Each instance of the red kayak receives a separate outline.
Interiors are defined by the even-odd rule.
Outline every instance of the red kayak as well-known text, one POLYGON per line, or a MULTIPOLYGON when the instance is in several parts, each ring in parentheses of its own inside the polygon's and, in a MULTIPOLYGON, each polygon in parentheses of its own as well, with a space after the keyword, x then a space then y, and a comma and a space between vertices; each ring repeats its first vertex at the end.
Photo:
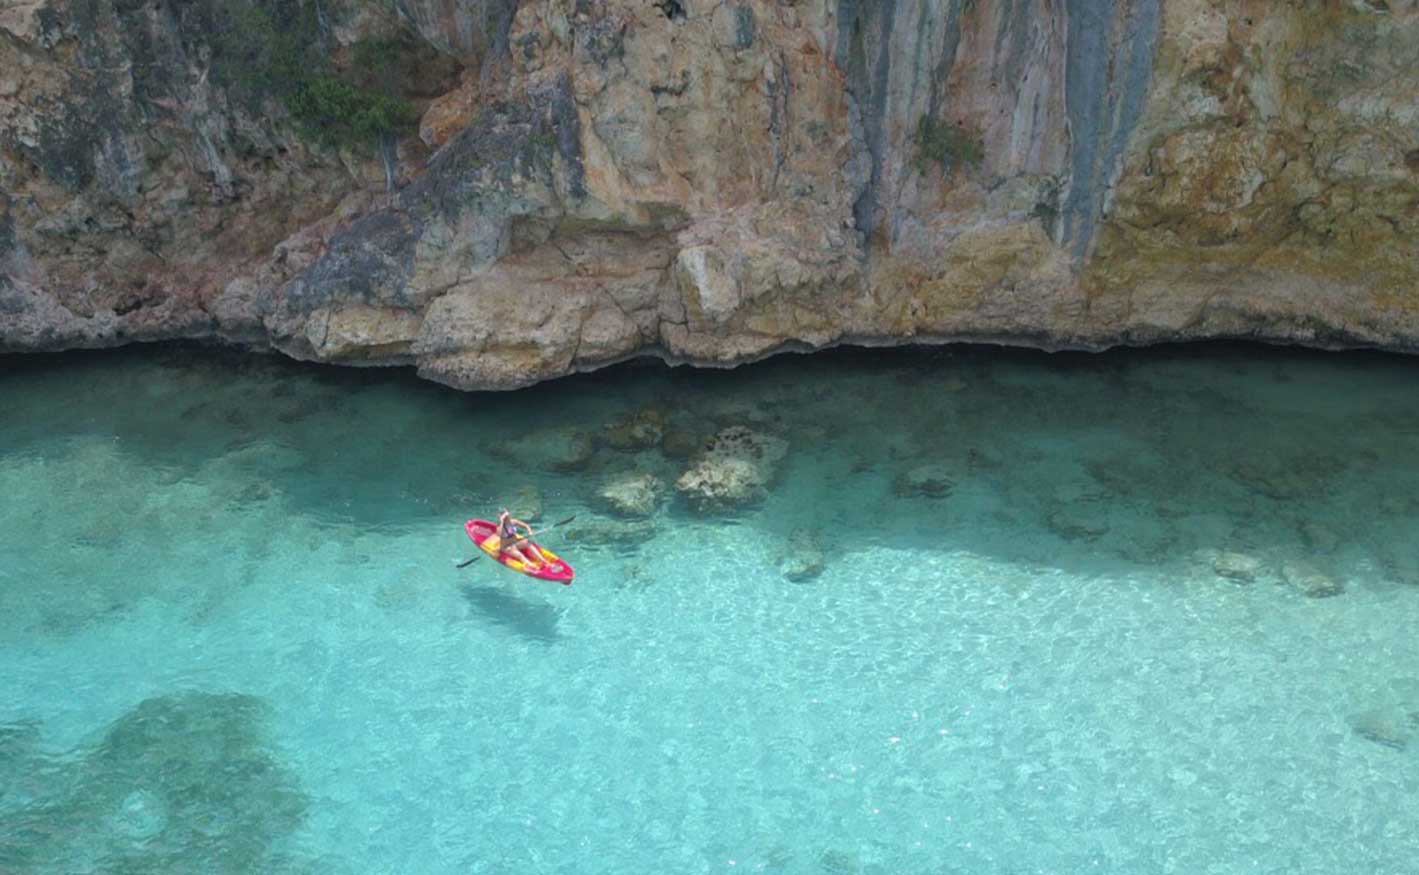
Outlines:
POLYGON ((469 520, 465 526, 465 530, 474 543, 490 556, 509 568, 535 578, 570 585, 573 581, 575 573, 572 567, 546 548, 529 541, 519 542, 523 544, 533 543, 548 560, 550 564, 529 566, 520 561, 504 555, 500 555, 500 540, 497 534, 497 524, 484 520, 469 520))

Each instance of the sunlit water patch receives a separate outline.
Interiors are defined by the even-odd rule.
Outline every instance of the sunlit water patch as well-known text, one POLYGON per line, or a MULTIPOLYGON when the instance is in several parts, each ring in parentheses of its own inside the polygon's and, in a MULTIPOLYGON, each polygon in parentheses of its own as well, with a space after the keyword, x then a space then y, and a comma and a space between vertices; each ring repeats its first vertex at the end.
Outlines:
POLYGON ((0 872, 751 872, 818 873, 1337 872, 1410 873, 1419 854, 1419 547, 1419 365, 1407 359, 1208 347, 1056 358, 994 351, 843 353, 779 360, 727 373, 631 366, 514 394, 460 395, 393 372, 348 372, 175 348, 0 362, 0 872), (557 526, 544 537, 579 570, 572 588, 533 582, 473 556, 461 523, 503 504, 557 526))

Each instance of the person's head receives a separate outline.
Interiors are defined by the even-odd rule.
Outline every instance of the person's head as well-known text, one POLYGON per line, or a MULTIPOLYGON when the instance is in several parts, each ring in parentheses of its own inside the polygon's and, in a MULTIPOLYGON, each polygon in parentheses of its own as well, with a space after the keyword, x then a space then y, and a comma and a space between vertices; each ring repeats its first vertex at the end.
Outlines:
POLYGON ((510 516, 509 510, 505 508, 501 508, 499 512, 499 516, 498 518, 500 522, 507 520, 510 516))

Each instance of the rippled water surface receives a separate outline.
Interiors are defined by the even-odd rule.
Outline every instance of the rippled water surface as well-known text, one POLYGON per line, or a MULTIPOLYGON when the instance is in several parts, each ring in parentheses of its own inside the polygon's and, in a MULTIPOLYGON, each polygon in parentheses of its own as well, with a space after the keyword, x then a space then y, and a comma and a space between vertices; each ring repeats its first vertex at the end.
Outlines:
POLYGON ((177 348, 0 362, 0 872, 1037 873, 1414 873, 1419 837, 1419 361, 1202 346, 1090 357, 991 352, 839 352, 714 373, 635 365, 513 394, 456 394, 393 372, 345 372, 177 348), (697 512, 672 486, 709 437, 732 425, 787 444, 764 501, 738 512, 697 512), (564 525, 544 535, 579 571, 571 588, 529 580, 473 556, 461 523, 502 503, 564 525), (647 519, 616 517, 599 493, 625 474, 652 474, 665 488, 647 519))

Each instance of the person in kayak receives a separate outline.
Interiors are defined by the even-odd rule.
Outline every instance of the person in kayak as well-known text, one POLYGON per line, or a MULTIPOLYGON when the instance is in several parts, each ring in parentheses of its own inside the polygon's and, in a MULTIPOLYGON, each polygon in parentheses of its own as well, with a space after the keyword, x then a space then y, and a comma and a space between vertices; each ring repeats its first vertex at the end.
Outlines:
POLYGON ((499 558, 510 557, 519 561, 529 567, 536 565, 546 566, 550 564, 537 546, 528 539, 533 533, 531 528, 526 522, 513 518, 508 510, 505 508, 500 510, 497 527, 497 534, 499 538, 499 558), (516 531, 519 527, 525 531, 526 535, 521 535, 516 531))

